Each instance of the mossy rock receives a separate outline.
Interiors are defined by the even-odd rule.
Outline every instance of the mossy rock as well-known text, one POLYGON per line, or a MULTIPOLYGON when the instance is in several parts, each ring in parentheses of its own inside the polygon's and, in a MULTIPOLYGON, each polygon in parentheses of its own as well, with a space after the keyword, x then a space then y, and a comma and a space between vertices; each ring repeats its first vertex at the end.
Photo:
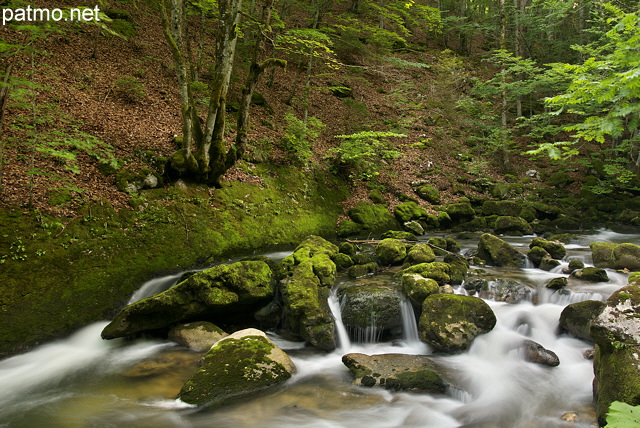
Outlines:
POLYGON ((376 247, 375 250, 376 257, 380 265, 386 266, 391 265, 401 265, 407 255, 406 244, 399 240, 390 238, 386 238, 379 242, 376 247))
POLYGON ((565 307, 560 315, 559 324, 563 330, 580 339, 589 341, 593 341, 590 334, 590 329, 592 321, 599 315, 605 306, 604 302, 592 300, 579 302, 570 304, 565 307))
POLYGON ((585 268, 577 270, 571 273, 571 276, 577 279, 592 282, 607 282, 610 280, 607 273, 605 269, 593 267, 585 267, 585 268))
POLYGON ((589 245, 592 252, 593 263, 596 267, 616 269, 627 269, 632 271, 636 271, 640 270, 640 246, 630 243, 616 244, 604 242, 594 242, 589 245))
POLYGON ((424 235, 425 231, 423 226, 422 226, 420 222, 414 220, 403 223, 403 227, 404 229, 416 235, 424 235))
POLYGON ((447 243, 446 238, 438 237, 432 237, 427 240, 427 244, 432 248, 436 256, 443 256, 447 254, 447 243))
POLYGON ((463 256, 457 254, 453 254, 449 253, 444 258, 444 262, 448 264, 450 268, 450 285, 458 285, 462 284, 467 274, 469 268, 469 264, 463 256))
POLYGON ((478 247, 477 256, 482 259, 488 264, 500 267, 520 268, 524 266, 525 256, 506 242, 495 236, 487 233, 481 235, 478 247))
POLYGON ((350 242, 343 242, 338 245, 339 253, 345 254, 351 257, 355 255, 357 253, 357 249, 356 245, 350 242))
POLYGON ((176 325, 169 330, 168 339, 179 344, 187 347, 196 352, 208 351, 217 341, 229 335, 215 324, 205 321, 194 322, 176 325))
POLYGON ((339 223, 336 234, 340 238, 344 238, 356 236, 362 233, 363 227, 362 225, 353 221, 349 220, 344 220, 339 223))
POLYGON ((494 281, 488 282, 488 288, 481 290, 479 295, 484 299, 488 299, 501 302, 505 302, 511 304, 516 304, 525 301, 532 301, 533 290, 531 288, 524 284, 512 279, 500 278, 494 281))
POLYGON ((131 21, 123 19, 112 19, 110 26, 111 29, 116 32, 127 38, 135 37, 137 35, 137 31, 135 25, 131 21))
POLYGON ((554 173, 546 180, 546 184, 553 187, 562 188, 566 187, 575 181, 574 179, 569 176, 566 172, 559 171, 554 173))
POLYGON ((539 267, 543 259, 552 257, 550 255, 544 248, 535 246, 531 247, 527 254, 528 259, 533 263, 535 267, 539 267))
POLYGON ((530 205, 536 210, 536 218, 540 220, 546 220, 544 219, 552 220, 556 219, 560 213, 560 209, 558 207, 543 203, 544 202, 535 202, 530 205))
POLYGON ((421 263, 428 263, 436 261, 436 256, 430 245, 426 244, 417 244, 410 248, 404 261, 404 265, 413 265, 421 263))
POLYGON ((350 267, 354 265, 354 263, 352 259, 349 255, 342 253, 338 253, 335 258, 334 260, 335 266, 336 264, 337 269, 345 269, 350 267))
POLYGON ((449 238, 445 238, 446 246, 446 250, 452 253, 458 253, 462 250, 460 245, 455 239, 448 237, 449 238))
POLYGON ((474 218, 476 214, 470 203, 466 202, 462 203, 451 204, 447 207, 446 212, 450 218, 452 222, 457 223, 462 223, 470 221, 474 218))
MULTIPOLYGON (((312 235, 308 237, 297 246, 292 254, 283 259, 282 264, 285 269, 291 271, 296 265, 320 255, 326 256, 326 258, 331 259, 335 258, 339 251, 338 246, 319 236, 312 235)), ((326 264, 326 260, 317 257, 316 261, 320 264, 326 264)), ((320 268, 314 266, 314 271, 320 268)), ((331 270, 330 266, 327 267, 331 270)))
POLYGON ((440 285, 450 284, 451 280, 451 268, 449 264, 441 262, 433 262, 429 263, 421 263, 405 269, 398 274, 400 277, 405 274, 410 273, 416 273, 426 278, 434 279, 440 285))
POLYGON ((390 354, 368 355, 356 353, 351 353, 343 356, 342 361, 354 375, 354 384, 367 387, 379 386, 387 389, 417 392, 443 394, 446 390, 446 383, 438 373, 439 366, 429 357, 418 355, 390 354))
POLYGON ((437 216, 438 224, 440 228, 446 228, 450 227, 453 222, 451 218, 447 212, 443 211, 439 212, 437 216))
POLYGON ((361 224, 364 229, 373 233, 391 230, 399 230, 400 226, 399 225, 393 216, 385 207, 366 202, 359 202, 355 207, 349 210, 349 217, 355 222, 361 224))
POLYGON ((415 202, 410 201, 399 204, 395 207, 394 212, 395 217, 400 223, 404 223, 408 222, 412 220, 419 220, 429 214, 425 209, 421 207, 415 202))
POLYGON ((378 204, 385 204, 386 202, 383 195, 381 191, 377 189, 373 189, 369 194, 369 198, 373 203, 378 204))
POLYGON ((483 203, 482 208, 482 214, 486 216, 492 215, 518 217, 520 213, 521 209, 521 205, 515 201, 509 200, 488 200, 483 203))
POLYGON ((440 290, 438 282, 430 278, 425 278, 419 274, 411 273, 404 273, 401 278, 401 283, 403 290, 413 305, 421 307, 423 302, 429 295, 438 294, 440 290))
POLYGON ((382 234, 381 237, 382 239, 386 239, 388 238, 402 240, 412 241, 416 241, 417 240, 417 236, 411 232, 390 230, 382 234))
POLYGON ((62 206, 72 201, 73 200, 73 196, 70 190, 65 188, 59 188, 55 189, 51 189, 48 193, 48 201, 49 205, 54 206, 62 206))
POLYGON ((546 256, 542 258, 542 259, 539 266, 538 266, 541 270, 550 271, 559 266, 560 262, 559 261, 554 259, 549 256, 546 256))
POLYGON ((553 278, 545 283, 545 287, 548 289, 557 290, 559 290, 567 286, 568 282, 567 278, 563 277, 555 277, 557 278, 553 278))
POLYGON ((109 339, 127 336, 142 332, 166 328, 179 321, 196 319, 200 317, 207 318, 217 315, 244 312, 247 306, 268 302, 275 294, 275 279, 273 273, 267 264, 261 261, 241 261, 227 265, 220 265, 197 273, 166 291, 131 304, 122 309, 102 331, 102 338, 109 339))
POLYGON ((399 329, 402 325, 402 317, 400 305, 401 299, 398 291, 394 288, 386 286, 370 285, 354 285, 342 289, 340 295, 342 321, 349 330, 363 332, 374 326, 378 331, 387 332, 393 329, 399 329))
POLYGON ((516 236, 528 235, 533 234, 533 230, 527 221, 519 217, 503 216, 499 216, 496 220, 493 226, 495 233, 516 236))
POLYGON ((366 264, 359 264, 352 266, 348 270, 348 276, 351 278, 358 278, 376 273, 378 269, 378 264, 374 262, 371 262, 366 264))
POLYGON ((544 249, 552 258, 557 259, 563 259, 566 255, 566 249, 562 243, 558 241, 552 241, 541 238, 534 238, 529 246, 531 248, 536 247, 540 247, 544 249))
POLYGON ((295 366, 289 357, 260 331, 253 329, 247 329, 236 333, 217 342, 210 350, 204 358, 200 367, 183 386, 178 395, 179 399, 186 403, 200 406, 215 407, 227 404, 232 400, 238 400, 248 395, 283 382, 290 378, 296 370, 295 366))
POLYGON ((424 300, 419 323, 419 333, 421 340, 430 345, 436 352, 457 353, 467 350, 478 335, 491 331, 496 323, 495 315, 487 303, 478 297, 449 294, 431 295, 424 300))
POLYGON ((436 188, 429 184, 424 184, 416 189, 415 191, 418 196, 424 200, 432 204, 436 205, 441 203, 441 197, 440 193, 436 188))
POLYGON ((524 219, 528 222, 530 223, 536 220, 536 210, 532 207, 528 205, 523 207, 517 215, 518 216, 524 219))

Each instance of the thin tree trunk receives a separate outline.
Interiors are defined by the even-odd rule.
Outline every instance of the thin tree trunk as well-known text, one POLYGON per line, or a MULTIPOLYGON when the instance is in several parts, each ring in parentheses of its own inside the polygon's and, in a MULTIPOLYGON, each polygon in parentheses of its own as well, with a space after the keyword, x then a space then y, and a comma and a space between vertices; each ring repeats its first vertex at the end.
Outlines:
MULTIPOLYGON (((32 133, 32 143, 30 160, 28 174, 30 175, 29 184, 29 194, 28 207, 33 208, 34 204, 35 168, 35 160, 36 146, 38 138, 38 129, 36 107, 36 91, 34 87, 32 98, 32 118, 33 122, 32 124, 33 128, 32 133)), ((33 51, 31 53, 31 71, 33 77, 35 74, 35 55, 33 51)))
POLYGON ((4 189, 3 177, 4 155, 4 139, 2 138, 2 134, 4 126, 5 111, 11 88, 10 85, 10 77, 13 66, 13 61, 6 64, 3 72, 2 87, 0 87, 0 194, 2 194, 4 189))
MULTIPOLYGON (((505 50, 506 48, 506 19, 505 0, 500 0, 500 19, 501 23, 500 38, 500 49, 505 50)), ((502 97, 502 103, 501 122, 502 126, 506 131, 507 125, 507 101, 506 84, 504 72, 504 68, 501 70, 502 74, 502 89, 501 93, 502 97)))

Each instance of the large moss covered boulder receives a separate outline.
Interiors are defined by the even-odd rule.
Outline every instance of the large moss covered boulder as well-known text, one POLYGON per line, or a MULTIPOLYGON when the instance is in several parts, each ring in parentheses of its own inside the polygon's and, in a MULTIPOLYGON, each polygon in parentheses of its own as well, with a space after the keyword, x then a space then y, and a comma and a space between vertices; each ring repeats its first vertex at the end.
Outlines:
POLYGON ((430 263, 421 263, 410 267, 403 270, 398 276, 406 274, 418 274, 425 278, 430 278, 436 281, 440 285, 451 284, 451 268, 448 263, 440 262, 432 262, 430 263))
POLYGON ((478 297, 449 294, 431 295, 424 300, 422 311, 419 322, 419 331, 420 339, 431 346, 436 352, 457 353, 467 350, 478 335, 491 331, 496 323, 496 317, 489 305, 478 297))
POLYGON ((527 221, 520 217, 508 216, 499 216, 495 221, 493 228, 496 234, 500 234, 516 236, 529 235, 533 233, 533 229, 532 228, 527 221))
POLYGON ((286 325, 293 333, 299 335, 312 345, 325 350, 334 350, 336 345, 335 326, 327 301, 331 287, 335 283, 336 266, 332 259, 338 255, 338 247, 320 237, 312 236, 303 241, 296 249, 293 254, 285 258, 282 262, 288 272, 288 276, 280 282, 280 289, 283 305, 283 313, 286 325))
POLYGON ((428 263, 436 261, 436 256, 430 245, 426 244, 417 244, 410 248, 404 261, 404 265, 413 265, 421 263, 428 263))
POLYGON ((594 361, 594 397, 596 401, 596 410, 599 422, 604 425, 607 410, 613 401, 619 401, 634 405, 640 405, 640 344, 640 286, 634 284, 622 288, 613 293, 600 313, 591 323, 590 334, 596 344, 596 351, 594 361))
POLYGON ((429 184, 423 184, 417 187, 415 191, 418 196, 422 199, 432 204, 440 204, 441 200, 441 195, 438 189, 433 186, 429 184))
POLYGON ((483 203, 482 208, 482 214, 486 216, 496 215, 497 216, 505 216, 518 217, 521 210, 521 204, 515 201, 511 200, 488 200, 483 203))
POLYGON ((632 271, 636 271, 640 270, 640 246, 630 243, 616 244, 604 242, 595 242, 590 244, 590 248, 592 252, 593 263, 596 267, 616 269, 627 269, 632 271))
POLYGON ((416 202, 408 201, 397 205, 394 209, 394 214, 397 220, 401 223, 408 222, 414 220, 419 220, 427 216, 428 212, 423 208, 419 206, 416 202))
POLYGON ((349 217, 355 222, 361 225, 364 230, 374 233, 390 230, 399 230, 400 226, 391 213, 383 206, 377 205, 367 202, 360 202, 353 208, 349 210, 349 217))
POLYGON ((396 289, 388 286, 368 285, 353 285, 342 290, 340 296, 342 311, 342 322, 356 337, 365 336, 367 331, 371 332, 375 329, 377 334, 384 335, 390 333, 394 333, 393 329, 400 330, 402 326, 401 301, 400 295, 396 289))
POLYGON ((446 212, 453 223, 462 223, 470 221, 474 218, 476 214, 470 203, 466 202, 459 203, 448 205, 446 212))
POLYGON ((275 293, 275 280, 274 275, 268 264, 262 261, 242 261, 227 265, 220 265, 194 274, 165 292, 143 299, 125 307, 116 316, 102 331, 102 338, 109 339, 126 336, 146 331, 163 329, 181 321, 219 316, 224 314, 243 313, 257 305, 269 303, 275 293))
POLYGON ((559 324, 562 329, 567 332, 576 337, 584 340, 593 341, 590 334, 591 325, 594 319, 598 316, 605 306, 604 302, 592 300, 587 300, 581 302, 573 303, 565 307, 560 315, 559 324))
POLYGON ((378 386, 393 390, 435 393, 444 393, 446 389, 446 383, 438 373, 438 366, 432 359, 426 356, 418 355, 392 354, 368 355, 357 353, 351 353, 343 356, 341 361, 347 366, 354 376, 354 384, 369 387, 378 386))
POLYGON ((386 238, 379 242, 376 247, 375 250, 376 257, 380 265, 388 266, 391 265, 401 265, 403 262, 407 254, 406 248, 406 244, 399 240, 390 238, 386 238))
POLYGON ((591 282, 607 282, 610 280, 607 273, 605 269, 593 267, 586 267, 572 272, 570 275, 575 278, 578 279, 591 282))
POLYGON ((529 248, 539 247, 544 249, 553 259, 563 259, 566 255, 566 249, 562 243, 558 241, 554 241, 548 240, 541 238, 534 238, 530 244, 529 248))
POLYGON ((477 256, 488 264, 500 267, 519 268, 524 266, 525 262, 525 256, 506 242, 495 236, 487 233, 481 235, 478 246, 477 256))
POLYGON ((270 341, 262 331, 254 329, 247 329, 235 333, 217 342, 210 350, 204 358, 200 367, 183 386, 178 396, 183 402, 200 406, 219 406, 266 388, 281 383, 290 378, 296 370, 295 366, 287 354, 270 341))

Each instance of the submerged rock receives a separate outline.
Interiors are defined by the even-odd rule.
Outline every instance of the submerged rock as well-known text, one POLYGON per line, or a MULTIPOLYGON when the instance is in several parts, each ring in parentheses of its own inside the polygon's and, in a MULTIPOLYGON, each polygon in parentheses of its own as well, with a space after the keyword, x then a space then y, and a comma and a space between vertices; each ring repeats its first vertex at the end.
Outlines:
POLYGON ((261 261, 241 261, 227 265, 220 265, 193 275, 165 292, 143 299, 125 307, 116 316, 102 331, 102 338, 107 339, 126 336, 146 331, 166 328, 180 321, 211 317, 217 314, 229 314, 235 311, 244 312, 246 308, 262 302, 267 303, 275 294, 275 279, 273 273, 267 264, 261 261))
POLYGON ((284 382, 296 371, 296 367, 289 357, 269 339, 262 331, 254 329, 246 329, 235 333, 217 342, 210 350, 204 358, 200 367, 183 386, 177 397, 184 402, 200 406, 218 406, 243 397, 259 390, 284 382))
POLYGON ((169 330, 168 339, 197 352, 201 352, 210 349, 213 344, 224 337, 229 335, 218 327, 210 322, 202 321, 182 324, 175 326, 169 330))
POLYGON ((495 327, 496 317, 489 305, 481 299, 476 297, 447 294, 431 295, 424 300, 422 313, 419 322, 419 331, 420 339, 434 348, 436 352, 455 353, 462 352, 470 347, 473 341, 478 335, 489 332, 495 327))
POLYGON ((391 354, 371 355, 373 356, 357 353, 343 355, 342 360, 355 377, 354 384, 368 387, 379 386, 393 390, 436 393, 444 393, 447 385, 437 372, 438 367, 432 358, 420 355, 391 354))
POLYGON ((524 353, 524 359, 529 362, 551 367, 557 367, 560 363, 558 356, 552 351, 545 348, 541 345, 533 341, 529 340, 525 340, 522 345, 524 353))
POLYGON ((401 298, 397 290, 388 286, 368 285, 354 285, 344 289, 341 294, 342 320, 344 324, 348 329, 362 332, 370 328, 374 328, 381 334, 386 331, 402 328, 402 315, 400 307, 401 302, 401 298))

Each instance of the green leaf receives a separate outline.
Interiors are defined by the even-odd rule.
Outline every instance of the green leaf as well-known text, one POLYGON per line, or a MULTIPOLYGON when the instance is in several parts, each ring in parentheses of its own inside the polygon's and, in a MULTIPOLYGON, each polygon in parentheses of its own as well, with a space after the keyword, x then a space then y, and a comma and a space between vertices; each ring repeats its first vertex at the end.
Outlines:
POLYGON ((637 428, 640 424, 640 406, 634 406, 618 401, 614 401, 610 406, 607 416, 607 423, 606 427, 613 428, 637 428))

